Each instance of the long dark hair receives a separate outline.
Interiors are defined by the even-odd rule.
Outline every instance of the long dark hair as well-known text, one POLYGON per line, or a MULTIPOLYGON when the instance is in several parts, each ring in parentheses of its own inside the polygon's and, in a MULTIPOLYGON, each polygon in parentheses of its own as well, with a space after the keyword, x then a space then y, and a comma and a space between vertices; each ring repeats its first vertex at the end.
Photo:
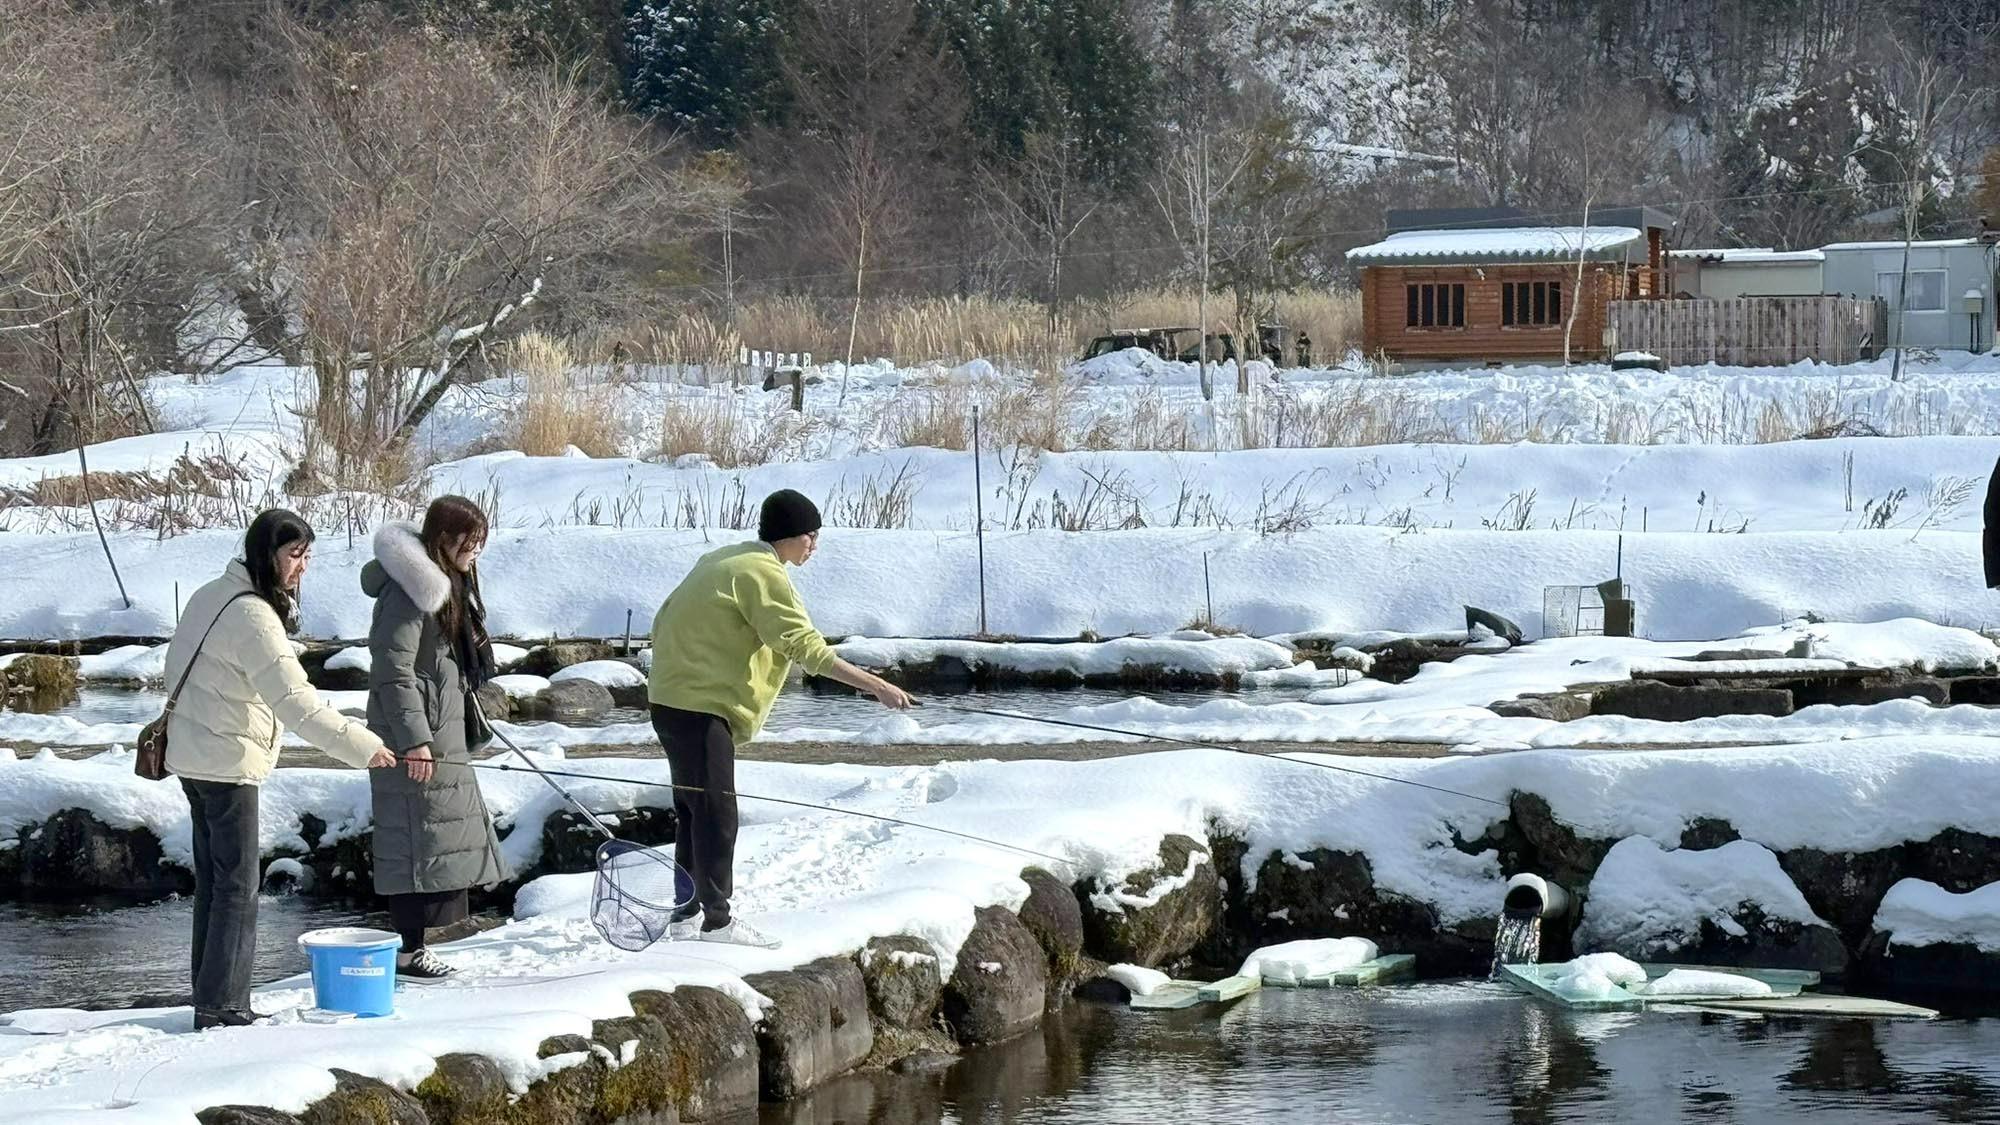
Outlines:
POLYGON ((296 632, 299 626, 298 602, 295 595, 284 588, 279 578, 276 557, 279 550, 301 541, 310 546, 316 534, 304 519, 292 511, 274 508, 262 512, 253 519, 245 535, 243 561, 255 590, 277 613, 287 632, 296 632))
POLYGON ((426 512, 420 536, 428 557, 451 581, 451 595, 438 612, 439 621, 447 637, 459 637, 470 612, 475 623, 483 623, 484 609, 479 587, 476 563, 461 574, 450 561, 449 554, 470 539, 483 541, 488 531, 488 518, 475 502, 462 496, 447 495, 433 499, 426 512))

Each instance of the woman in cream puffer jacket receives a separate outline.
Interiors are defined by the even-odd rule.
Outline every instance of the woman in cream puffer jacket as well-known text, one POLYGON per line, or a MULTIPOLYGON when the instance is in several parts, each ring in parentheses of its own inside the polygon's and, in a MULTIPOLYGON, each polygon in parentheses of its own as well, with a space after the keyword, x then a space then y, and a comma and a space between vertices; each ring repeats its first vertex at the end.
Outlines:
POLYGON ((257 516, 246 535, 244 554, 192 596, 170 645, 166 662, 166 684, 184 683, 168 723, 167 768, 178 777, 189 802, 195 882, 192 965, 196 1029, 252 1022, 249 995, 256 951, 257 893, 261 879, 257 788, 277 763, 282 729, 289 729, 336 760, 355 767, 394 765, 395 757, 365 725, 328 706, 309 683, 287 635, 296 625, 296 594, 310 555, 313 530, 294 513, 272 509, 257 516))

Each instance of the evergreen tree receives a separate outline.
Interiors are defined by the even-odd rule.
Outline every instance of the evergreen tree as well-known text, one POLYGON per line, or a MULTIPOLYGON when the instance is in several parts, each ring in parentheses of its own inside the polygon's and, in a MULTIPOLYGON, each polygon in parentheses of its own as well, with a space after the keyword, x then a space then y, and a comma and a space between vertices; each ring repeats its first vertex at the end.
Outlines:
POLYGON ((1125 181, 1143 167, 1155 100, 1152 66, 1134 35, 1121 0, 924 0, 923 11, 963 70, 972 130, 996 158, 1020 159, 1031 136, 1053 134, 1072 136, 1081 144, 1085 166, 1092 179, 1106 183, 1125 181))
POLYGON ((636 110, 691 130, 703 144, 721 148, 734 142, 747 127, 783 116, 786 84, 782 70, 783 33, 790 7, 786 0, 630 0, 625 23, 625 87, 628 103, 636 110))

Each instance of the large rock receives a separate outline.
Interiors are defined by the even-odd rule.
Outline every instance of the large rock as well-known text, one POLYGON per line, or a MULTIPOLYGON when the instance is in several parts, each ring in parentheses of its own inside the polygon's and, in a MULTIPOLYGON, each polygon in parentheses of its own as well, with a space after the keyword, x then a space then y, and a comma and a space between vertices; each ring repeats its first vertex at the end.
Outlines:
POLYGON ((938 959, 929 941, 905 935, 873 938, 859 956, 872 1015, 880 1026, 922 1031, 934 1025, 944 984, 938 959))
POLYGON ((311 1105, 298 1117, 302 1125, 429 1125, 429 1120, 421 1101, 378 1080, 334 1067, 331 1071, 336 1081, 335 1091, 311 1105))
POLYGON ((1759 905, 1745 902, 1730 912, 1731 926, 1727 929, 1708 917, 1699 921, 1697 933, 1636 942, 1594 942, 1593 952, 1617 952, 1639 961, 1718 965, 1751 968, 1786 968, 1815 970, 1830 976, 1844 975, 1851 957, 1839 934, 1829 926, 1768 919, 1759 905))
POLYGON ((517 713, 525 718, 549 720, 564 723, 575 723, 599 718, 613 710, 616 704, 608 690, 601 685, 585 680, 573 679, 554 683, 530 698, 516 701, 517 713))
POLYGON ((299 1117, 266 1107, 243 1105, 225 1105, 203 1109, 195 1115, 200 1125, 299 1125, 299 1117))
POLYGON ((13 705, 33 710, 50 710, 74 702, 78 696, 80 681, 80 661, 74 657, 30 653, 18 656, 7 666, 5 681, 8 696, 13 705))
POLYGON ((1085 939, 1081 907, 1073 890, 1046 870, 1031 867, 1022 871, 1021 876, 1031 889, 1018 914, 1020 921, 1033 934, 1048 956, 1051 1006, 1059 1005, 1080 979, 1080 967, 1085 939))
POLYGON ((648 1121, 660 1125, 679 1121, 673 1070, 673 1031, 651 1016, 636 1016, 595 1021, 592 1034, 620 1063, 605 1076, 597 1107, 607 1120, 618 1122, 648 1121))
POLYGON ((511 1099, 505 1077, 497 1063, 485 1056, 465 1053, 453 1053, 437 1058, 434 1071, 415 1087, 414 1094, 423 1107, 431 1125, 476 1125, 501 1119, 511 1099))
POLYGON ((537 1052, 542 1060, 560 1059, 567 1064, 535 1081, 510 1109, 507 1120, 528 1125, 585 1124, 609 1121, 600 1104, 611 1061, 608 1050, 588 1039, 574 1035, 561 1035, 544 1040, 537 1052))
POLYGON ((189 870, 164 863, 160 841, 146 828, 115 829, 104 824, 89 812, 75 808, 61 810, 42 823, 20 829, 12 865, 20 895, 29 898, 64 898, 103 893, 161 895, 192 892, 193 880, 189 870))
POLYGON ((1929 998, 1957 1007, 1973 999, 1989 1004, 2000 992, 2000 955, 1966 943, 1941 943, 1923 946, 1889 945, 1888 935, 1875 934, 1864 949, 1862 961, 1857 964, 1857 975, 1874 985, 1906 995, 1929 998))
POLYGON ((482 712, 489 721, 503 721, 515 717, 516 707, 513 698, 498 684, 488 682, 482 684, 474 693, 482 712))
POLYGON ((2000 879, 2000 838, 1949 827, 1929 839, 1861 853, 1841 853, 1801 848, 1778 853, 1779 863, 1815 912, 1836 927, 1850 948, 1859 950, 1869 939, 1876 910, 1889 888, 1904 877, 1926 880, 1955 893, 1965 893, 2000 879))
POLYGON ((1229 951, 1239 957, 1259 946, 1307 938, 1354 936, 1375 941, 1384 952, 1417 954, 1420 962, 1446 972, 1483 970, 1490 959, 1491 921, 1459 931, 1444 928, 1432 905, 1378 890, 1367 857, 1354 852, 1313 849, 1298 853, 1270 853, 1258 867, 1254 887, 1244 894, 1238 924, 1246 935, 1242 946, 1229 951))
POLYGON ((619 655, 615 646, 607 643, 587 641, 554 642, 534 648, 517 664, 508 671, 512 673, 536 675, 546 678, 565 667, 597 660, 614 659, 619 655))
POLYGON ((945 987, 943 1014, 963 1043, 996 1043, 1035 1026, 1044 1010, 1047 990, 1047 955, 1034 936, 1013 913, 999 906, 979 907, 974 928, 962 946, 952 975, 945 987))
MULTIPOLYGON (((595 869, 596 848, 605 841, 603 834, 572 809, 565 808, 543 822, 541 853, 536 862, 514 876, 514 882, 524 884, 545 874, 590 872, 595 869)), ((620 839, 652 847, 671 844, 675 838, 675 819, 671 809, 641 806, 618 812, 615 830, 620 839)))
POLYGON ((1591 701, 1589 695, 1573 692, 1555 692, 1551 693, 1534 693, 1508 700, 1496 701, 1488 706, 1496 716, 1530 718, 1558 722, 1568 722, 1587 717, 1591 714, 1591 701))
POLYGON ((1163 839, 1159 850, 1160 864, 1129 875, 1115 887, 1098 882, 1078 886, 1086 944, 1092 953, 1114 963, 1123 962, 1155 967, 1187 957, 1222 921, 1223 903, 1219 879, 1207 846, 1189 837, 1176 834, 1163 839))
POLYGON ((1592 715, 1608 715, 1673 722, 1738 715, 1788 716, 1795 710, 1790 690, 1701 684, 1679 686, 1651 680, 1637 680, 1600 688, 1592 695, 1592 715))
POLYGON ((630 995, 635 1014, 655 1019, 672 1033, 667 1043, 670 1057, 666 1072, 679 1117, 684 1122, 706 1122, 754 1109, 758 1103, 759 1071, 757 1034, 738 1001, 715 989, 687 985, 670 992, 646 990, 630 995))
POLYGON ((1937 707, 1950 704, 1950 688, 1946 681, 1939 678, 1896 673, 1862 678, 1841 677, 1822 679, 1802 679, 1790 685, 1795 708, 1825 704, 1840 706, 1870 705, 1912 698, 1917 698, 1937 707))
POLYGON ((771 1001, 756 1029, 760 1053, 761 1094, 765 1100, 786 1102, 858 1066, 869 1054, 875 1039, 869 1012, 869 994, 860 969, 851 958, 829 956, 789 971, 755 974, 744 978, 746 983, 771 1001))

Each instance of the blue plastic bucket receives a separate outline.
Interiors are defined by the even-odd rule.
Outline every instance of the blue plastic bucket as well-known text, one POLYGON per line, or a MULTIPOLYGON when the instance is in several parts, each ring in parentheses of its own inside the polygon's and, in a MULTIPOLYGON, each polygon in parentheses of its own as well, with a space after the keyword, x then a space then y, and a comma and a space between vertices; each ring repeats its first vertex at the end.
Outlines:
POLYGON ((395 982, 395 960, 402 941, 397 934, 368 928, 342 927, 310 931, 296 939, 309 956, 316 1007, 330 1011, 349 1012, 365 1018, 392 1014, 395 982))

